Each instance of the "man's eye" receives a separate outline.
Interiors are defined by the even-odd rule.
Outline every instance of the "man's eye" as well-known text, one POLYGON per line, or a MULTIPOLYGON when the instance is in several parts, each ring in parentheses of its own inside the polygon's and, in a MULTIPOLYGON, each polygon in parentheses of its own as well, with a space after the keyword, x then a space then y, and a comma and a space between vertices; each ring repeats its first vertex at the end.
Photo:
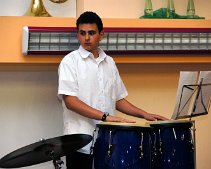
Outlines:
POLYGON ((80 34, 83 36, 87 35, 86 34, 86 32, 84 31, 80 31, 80 34))
POLYGON ((95 35, 96 33, 96 31, 88 31, 89 35, 95 35))
POLYGON ((88 35, 92 36, 96 34, 96 31, 92 30, 87 32, 85 31, 79 31, 80 35, 85 36, 86 36, 87 33, 88 35))

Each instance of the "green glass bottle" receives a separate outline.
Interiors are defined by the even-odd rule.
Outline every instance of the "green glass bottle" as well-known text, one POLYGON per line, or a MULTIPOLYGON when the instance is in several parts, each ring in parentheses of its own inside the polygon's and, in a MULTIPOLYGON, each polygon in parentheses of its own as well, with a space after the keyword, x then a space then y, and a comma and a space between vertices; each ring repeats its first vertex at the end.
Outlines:
POLYGON ((188 1, 187 10, 187 16, 194 16, 195 15, 195 11, 194 0, 190 0, 188 1))
POLYGON ((174 2, 173 0, 168 0, 167 9, 167 18, 174 18, 175 17, 175 13, 174 2))
POLYGON ((145 0, 145 4, 144 15, 147 17, 152 17, 153 15, 153 11, 152 4, 151 0, 145 0))

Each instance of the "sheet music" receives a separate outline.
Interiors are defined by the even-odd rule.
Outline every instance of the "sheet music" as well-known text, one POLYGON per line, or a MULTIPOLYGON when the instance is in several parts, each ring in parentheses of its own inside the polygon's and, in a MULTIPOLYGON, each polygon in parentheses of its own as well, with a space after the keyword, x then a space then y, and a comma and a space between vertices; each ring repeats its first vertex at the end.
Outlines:
POLYGON ((194 115, 206 113, 209 113, 205 111, 208 111, 210 106, 211 92, 211 71, 200 71, 199 77, 198 79, 198 83, 199 85, 202 80, 202 85, 201 90, 199 94, 199 96, 195 103, 196 108, 195 109, 194 111, 194 107, 192 107, 192 114, 194 115))
POLYGON ((182 71, 181 70, 178 86, 177 94, 176 103, 172 117, 172 119, 184 118, 189 117, 205 114, 207 114, 210 106, 211 98, 211 71, 199 71, 201 72, 195 71, 190 72, 182 71))
POLYGON ((190 113, 191 110, 190 109, 191 100, 189 100, 191 97, 193 93, 193 91, 194 89, 195 91, 195 87, 192 87, 192 88, 193 90, 183 87, 184 85, 195 84, 196 84, 198 77, 198 71, 189 72, 185 71, 181 71, 180 74, 178 85, 176 100, 176 102, 172 117, 170 118, 175 119, 177 119, 177 116, 184 116, 190 113))

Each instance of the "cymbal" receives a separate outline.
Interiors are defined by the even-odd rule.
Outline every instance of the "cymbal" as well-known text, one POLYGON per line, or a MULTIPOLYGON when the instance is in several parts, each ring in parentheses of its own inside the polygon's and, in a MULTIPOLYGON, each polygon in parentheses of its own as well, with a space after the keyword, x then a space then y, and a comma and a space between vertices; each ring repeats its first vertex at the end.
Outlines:
POLYGON ((66 135, 49 139, 43 140, 39 140, 41 141, 26 146, 16 150, 8 154, 2 158, 0 160, 0 168, 15 168, 29 166, 40 163, 58 159, 59 158, 68 154, 70 154, 85 146, 86 145, 91 142, 92 138, 92 136, 84 134, 73 134, 71 135, 66 135))

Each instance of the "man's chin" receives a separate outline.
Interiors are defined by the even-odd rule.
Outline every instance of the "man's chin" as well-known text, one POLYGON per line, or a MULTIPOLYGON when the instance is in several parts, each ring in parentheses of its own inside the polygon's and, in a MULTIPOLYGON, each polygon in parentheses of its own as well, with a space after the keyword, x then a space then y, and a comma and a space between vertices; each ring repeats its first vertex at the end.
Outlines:
POLYGON ((93 50, 89 47, 84 47, 84 49, 90 52, 93 50))

